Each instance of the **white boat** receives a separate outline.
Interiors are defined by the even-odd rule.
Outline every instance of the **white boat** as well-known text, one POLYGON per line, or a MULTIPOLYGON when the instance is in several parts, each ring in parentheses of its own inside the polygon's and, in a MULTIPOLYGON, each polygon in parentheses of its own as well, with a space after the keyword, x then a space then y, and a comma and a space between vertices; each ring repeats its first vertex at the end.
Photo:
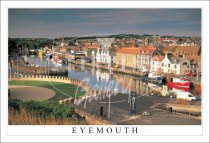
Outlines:
POLYGON ((62 66, 62 60, 58 60, 57 63, 58 65, 62 66))
POLYGON ((151 82, 159 83, 163 83, 167 81, 164 80, 166 80, 164 76, 159 74, 149 73, 147 77, 144 77, 144 81, 151 82))
POLYGON ((62 60, 59 60, 55 61, 54 59, 51 59, 52 63, 56 66, 62 66, 62 60))

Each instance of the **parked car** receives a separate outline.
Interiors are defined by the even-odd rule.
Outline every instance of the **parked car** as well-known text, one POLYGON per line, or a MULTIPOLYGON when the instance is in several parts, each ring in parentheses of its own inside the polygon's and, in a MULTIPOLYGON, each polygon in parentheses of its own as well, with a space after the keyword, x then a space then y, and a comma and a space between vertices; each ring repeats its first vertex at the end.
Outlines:
POLYGON ((86 57, 85 59, 84 57, 84 62, 88 63, 92 63, 92 59, 86 57))
POLYGON ((178 91, 176 98, 178 99, 182 99, 190 101, 194 100, 195 101, 197 99, 196 96, 193 95, 189 92, 180 91, 179 93, 178 91))
POLYGON ((116 68, 119 68, 119 65, 115 65, 112 67, 116 68))
POLYGON ((40 65, 38 64, 36 64, 35 67, 40 67, 40 65))
POLYGON ((141 114, 144 116, 149 116, 151 114, 149 112, 145 111, 141 114))
POLYGON ((150 71, 147 69, 140 69, 140 71, 144 73, 148 73, 150 71))

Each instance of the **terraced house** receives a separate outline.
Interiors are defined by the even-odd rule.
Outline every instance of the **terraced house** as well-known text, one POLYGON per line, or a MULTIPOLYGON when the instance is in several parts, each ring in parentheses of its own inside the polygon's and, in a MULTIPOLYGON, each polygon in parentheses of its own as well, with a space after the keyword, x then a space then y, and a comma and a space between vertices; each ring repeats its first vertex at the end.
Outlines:
POLYGON ((190 60, 186 57, 185 56, 183 57, 177 57, 170 55, 166 54, 163 60, 162 61, 161 69, 162 73, 168 73, 168 74, 172 73, 176 75, 184 75, 191 72, 190 60))
POLYGON ((145 72, 150 70, 151 62, 152 57, 157 56, 155 55, 160 56, 164 56, 164 53, 161 51, 157 49, 153 46, 145 46, 147 47, 143 47, 139 48, 139 50, 137 56, 137 66, 138 70, 145 72))
POLYGON ((137 55, 139 51, 139 48, 128 47, 126 48, 119 48, 116 53, 116 64, 124 67, 131 68, 135 68, 136 70, 137 66, 137 62, 136 64, 137 59, 137 55))

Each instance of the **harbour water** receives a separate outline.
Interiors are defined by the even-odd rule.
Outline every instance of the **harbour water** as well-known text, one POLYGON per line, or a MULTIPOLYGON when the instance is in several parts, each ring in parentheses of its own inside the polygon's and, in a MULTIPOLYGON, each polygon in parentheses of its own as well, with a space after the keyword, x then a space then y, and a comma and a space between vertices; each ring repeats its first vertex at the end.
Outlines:
MULTIPOLYGON (((125 74, 119 73, 111 73, 108 71, 103 70, 95 68, 86 67, 82 65, 69 64, 66 68, 68 69, 68 72, 66 76, 83 81, 89 85, 93 88, 99 90, 116 90, 120 93, 129 93, 129 91, 136 91, 138 95, 139 94, 143 96, 147 96, 155 94, 157 94, 161 96, 168 96, 171 92, 175 92, 179 91, 178 89, 170 88, 166 85, 159 85, 151 83, 144 82, 143 78, 125 74)), ((28 62, 31 63, 38 64, 42 67, 47 67, 56 68, 59 73, 59 69, 63 67, 64 69, 64 66, 57 65, 57 64, 51 61, 52 60, 46 61, 45 59, 41 59, 38 57, 34 56, 32 57, 28 57, 28 62)), ((199 93, 192 89, 188 91, 195 95, 199 95, 199 93)))

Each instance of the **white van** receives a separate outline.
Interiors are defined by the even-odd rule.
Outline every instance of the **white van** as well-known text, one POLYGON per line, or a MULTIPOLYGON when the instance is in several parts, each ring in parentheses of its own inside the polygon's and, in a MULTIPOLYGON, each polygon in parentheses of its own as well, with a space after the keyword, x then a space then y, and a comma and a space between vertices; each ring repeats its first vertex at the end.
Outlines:
POLYGON ((189 92, 177 92, 176 98, 178 99, 182 99, 189 100, 189 101, 196 100, 196 97, 189 92))

